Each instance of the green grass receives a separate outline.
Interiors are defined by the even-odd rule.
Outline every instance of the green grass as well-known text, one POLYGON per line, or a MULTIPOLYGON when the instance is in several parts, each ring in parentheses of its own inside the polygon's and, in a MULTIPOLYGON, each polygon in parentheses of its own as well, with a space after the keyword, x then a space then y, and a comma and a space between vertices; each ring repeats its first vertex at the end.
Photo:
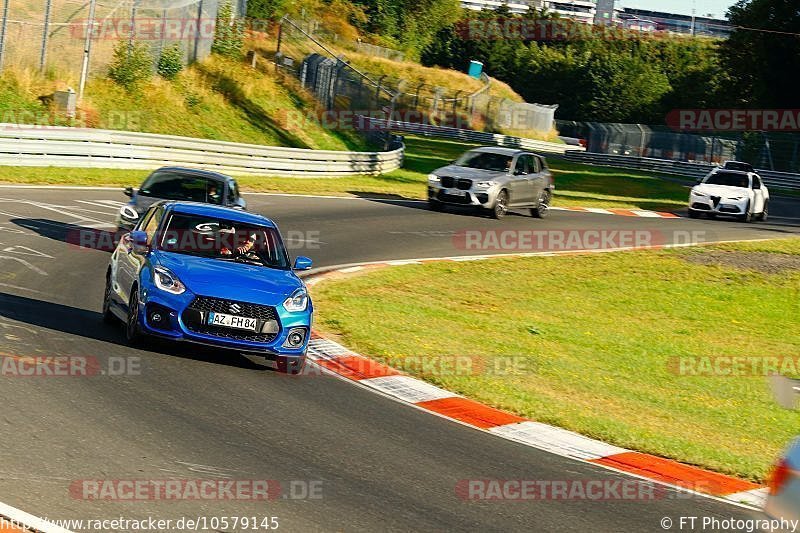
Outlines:
MULTIPOLYGON (((342 178, 283 178, 263 176, 238 177, 243 190, 255 192, 271 192, 415 199, 425 199, 427 175, 435 169, 447 164, 472 146, 455 142, 414 137, 407 137, 406 142, 407 150, 404 168, 378 177, 361 176, 342 178)), ((576 164, 552 158, 548 161, 554 173, 557 188, 554 205, 562 207, 591 207, 645 209, 661 211, 671 211, 686 206, 687 190, 682 186, 640 172, 576 164)), ((13 167, 0 167, 0 181, 9 183, 132 186, 139 185, 147 172, 94 169, 76 169, 13 167)))
POLYGON ((476 263, 439 263, 391 268, 324 283, 313 288, 319 329, 339 337, 352 349, 402 367, 440 386, 494 406, 628 448, 647 452, 762 482, 775 456, 797 432, 800 414, 780 409, 772 400, 765 377, 686 377, 668 369, 676 357, 731 356, 800 356, 797 318, 800 313, 800 269, 773 275, 722 265, 704 266, 686 261, 688 255, 721 251, 766 252, 800 256, 800 239, 665 251, 644 251, 610 254, 493 260, 476 263), (429 358, 470 355, 491 364, 501 356, 525 363, 512 375, 424 373, 419 365, 402 366, 406 356, 429 358))

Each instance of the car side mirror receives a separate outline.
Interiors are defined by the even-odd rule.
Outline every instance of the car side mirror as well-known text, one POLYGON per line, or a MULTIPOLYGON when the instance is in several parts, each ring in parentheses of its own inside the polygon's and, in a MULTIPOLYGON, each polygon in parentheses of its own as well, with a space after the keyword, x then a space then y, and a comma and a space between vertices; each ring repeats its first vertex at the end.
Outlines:
POLYGON ((146 232, 142 231, 132 231, 129 237, 133 252, 139 254, 145 254, 149 252, 149 246, 147 242, 148 236, 146 232))
POLYGON ((124 192, 125 195, 129 197, 133 197, 134 192, 132 187, 125 187, 124 192))
POLYGON ((235 205, 233 207, 236 209, 242 210, 246 210, 247 206, 247 201, 243 198, 239 197, 236 201, 235 205))
POLYGON ((303 256, 298 256, 294 263, 294 270, 303 271, 312 269, 313 262, 310 258, 303 256))

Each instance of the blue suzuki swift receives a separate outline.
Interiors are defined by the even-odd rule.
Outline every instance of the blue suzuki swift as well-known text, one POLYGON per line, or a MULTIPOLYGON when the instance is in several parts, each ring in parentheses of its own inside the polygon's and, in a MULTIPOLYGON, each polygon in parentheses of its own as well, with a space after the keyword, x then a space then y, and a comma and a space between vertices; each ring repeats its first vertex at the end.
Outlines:
POLYGON ((311 269, 311 259, 299 256, 292 267, 277 226, 265 217, 222 207, 186 202, 161 202, 150 207, 131 232, 123 236, 113 254, 107 272, 103 311, 104 320, 111 322, 118 318, 126 323, 126 337, 132 344, 146 336, 211 345, 262 355, 276 362, 279 370, 297 374, 303 367, 313 319, 313 307, 304 283, 296 276, 295 271, 311 269))

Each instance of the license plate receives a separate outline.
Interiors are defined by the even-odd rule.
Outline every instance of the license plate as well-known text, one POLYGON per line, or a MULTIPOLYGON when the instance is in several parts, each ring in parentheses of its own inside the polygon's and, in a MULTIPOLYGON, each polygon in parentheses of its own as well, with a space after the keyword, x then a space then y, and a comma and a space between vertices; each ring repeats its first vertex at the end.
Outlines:
POLYGON ((255 331, 257 327, 257 319, 224 314, 220 313, 210 312, 208 318, 207 323, 210 325, 246 330, 255 331))
POLYGON ((466 197, 467 193, 466 191, 455 189, 449 189, 447 192, 448 195, 460 197, 466 197))

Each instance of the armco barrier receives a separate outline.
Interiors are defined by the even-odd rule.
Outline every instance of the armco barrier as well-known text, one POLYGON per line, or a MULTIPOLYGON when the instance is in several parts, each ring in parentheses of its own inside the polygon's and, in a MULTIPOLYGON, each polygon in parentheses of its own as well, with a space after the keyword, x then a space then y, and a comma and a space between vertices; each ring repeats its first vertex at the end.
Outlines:
MULTIPOLYGON (((694 163, 678 161, 628 156, 568 151, 563 154, 564 159, 575 162, 618 168, 633 169, 697 179, 705 176, 713 169, 718 167, 705 163, 694 163)), ((768 187, 783 189, 800 190, 800 175, 764 170, 758 170, 758 174, 763 178, 768 187)))
POLYGON ((400 144, 385 152, 360 152, 315 150, 275 147, 166 135, 81 128, 0 124, 0 165, 132 169, 152 169, 169 165, 176 165, 214 170, 231 174, 252 174, 276 176, 327 177, 358 175, 376 175, 396 170, 402 166, 405 148, 400 144))
POLYGON ((510 136, 498 134, 424 124, 405 122, 359 116, 361 127, 368 130, 376 130, 398 132, 449 139, 478 144, 499 146, 529 150, 538 152, 562 154, 568 151, 580 152, 586 150, 582 147, 510 136))

